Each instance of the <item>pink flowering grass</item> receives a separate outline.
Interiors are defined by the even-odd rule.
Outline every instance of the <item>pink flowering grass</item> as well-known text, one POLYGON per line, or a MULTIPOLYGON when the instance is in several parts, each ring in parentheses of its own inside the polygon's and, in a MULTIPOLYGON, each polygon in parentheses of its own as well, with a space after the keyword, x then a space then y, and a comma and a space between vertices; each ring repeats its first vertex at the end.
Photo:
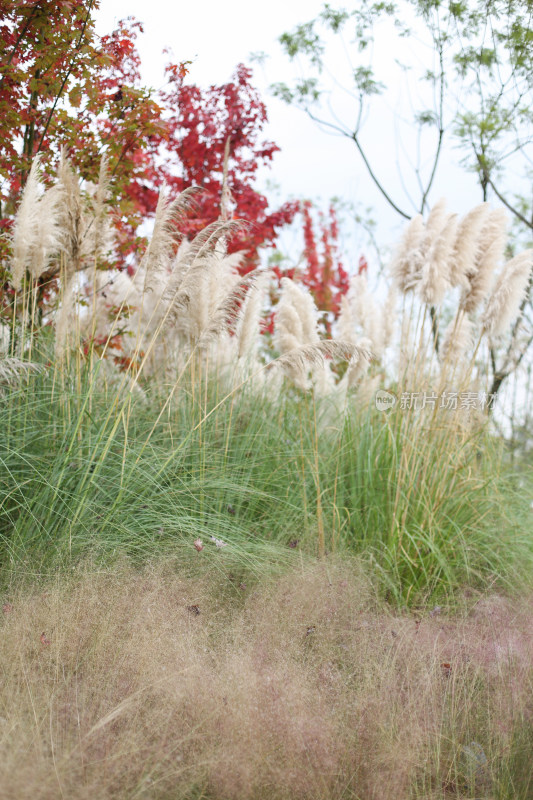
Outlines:
POLYGON ((377 600, 371 583, 358 565, 329 559, 319 564, 308 564, 254 584, 238 584, 219 572, 200 578, 182 577, 174 566, 82 571, 30 588, 14 583, 2 593, 0 716, 0 799, 44 798, 205 798, 226 800, 254 798, 356 798, 378 800, 439 797, 527 798, 533 789, 526 766, 532 738, 533 620, 529 611, 531 598, 512 599, 498 595, 466 597, 461 612, 432 606, 400 614, 377 600))

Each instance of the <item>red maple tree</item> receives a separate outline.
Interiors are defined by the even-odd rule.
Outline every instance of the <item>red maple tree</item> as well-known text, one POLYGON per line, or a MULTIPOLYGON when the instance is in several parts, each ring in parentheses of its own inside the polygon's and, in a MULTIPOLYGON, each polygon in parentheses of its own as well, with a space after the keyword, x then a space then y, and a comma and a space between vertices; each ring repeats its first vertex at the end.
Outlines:
POLYGON ((155 211, 158 193, 164 180, 178 192, 195 183, 203 188, 197 216, 184 232, 190 235, 219 217, 225 147, 229 141, 228 186, 235 216, 245 219, 249 226, 229 243, 230 250, 245 250, 244 272, 256 265, 260 246, 273 245, 280 228, 294 217, 298 204, 286 203, 276 210, 269 210, 267 199, 252 186, 260 166, 270 162, 278 148, 274 143, 261 141, 260 136, 266 120, 266 108, 251 83, 251 71, 240 64, 230 82, 204 90, 186 82, 187 64, 174 62, 165 69, 169 85, 157 94, 142 86, 136 38, 143 26, 132 18, 120 22, 111 34, 98 38, 94 32, 93 15, 99 0, 36 0, 30 3, 19 0, 0 0, 0 114, 4 123, 0 132, 0 225, 8 229, 33 157, 40 151, 45 169, 51 172, 63 145, 82 179, 96 181, 102 152, 106 151, 113 180, 111 205, 115 211, 119 265, 124 266, 143 250, 137 232, 140 223, 155 211))
POLYGON ((338 317, 341 297, 349 289, 349 275, 341 260, 338 241, 339 233, 337 214, 333 203, 329 206, 327 217, 322 211, 318 211, 318 234, 316 233, 312 213, 312 202, 304 201, 302 205, 305 270, 300 274, 300 279, 309 289, 319 310, 323 311, 322 320, 326 332, 330 335, 332 321, 338 317))

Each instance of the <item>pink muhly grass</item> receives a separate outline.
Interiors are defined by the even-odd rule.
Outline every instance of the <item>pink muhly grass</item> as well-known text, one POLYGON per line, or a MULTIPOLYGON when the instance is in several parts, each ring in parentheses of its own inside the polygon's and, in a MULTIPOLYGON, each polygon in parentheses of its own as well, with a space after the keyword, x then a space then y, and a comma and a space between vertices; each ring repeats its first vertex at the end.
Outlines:
MULTIPOLYGON (((504 764, 521 728, 531 727, 532 646, 533 630, 529 596, 511 600, 500 596, 476 597, 464 613, 454 615, 444 607, 420 607, 417 616, 385 607, 359 563, 330 555, 322 564, 303 559, 280 576, 263 578, 236 598, 230 577, 219 569, 195 578, 181 576, 175 564, 107 570, 93 567, 45 587, 11 587, 5 600, 0 654, 2 725, 6 732, 0 764, 0 792, 4 798, 56 800, 59 794, 69 798, 170 797, 183 800, 201 793, 216 800, 271 797, 283 800, 360 797, 393 800, 440 796, 444 785, 459 796, 458 756, 472 740, 480 743, 490 765, 504 764)), ((202 553, 190 553, 197 561, 219 557, 225 552, 202 546, 202 553)), ((492 793, 473 786, 481 797, 492 793)))

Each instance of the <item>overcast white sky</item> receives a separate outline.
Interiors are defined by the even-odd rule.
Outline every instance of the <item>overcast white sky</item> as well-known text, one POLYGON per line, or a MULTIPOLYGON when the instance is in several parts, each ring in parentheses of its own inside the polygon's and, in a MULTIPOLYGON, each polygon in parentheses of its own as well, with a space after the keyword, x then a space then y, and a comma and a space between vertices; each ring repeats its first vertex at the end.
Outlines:
MULTIPOLYGON (((378 223, 378 239, 383 246, 392 243, 403 226, 401 220, 384 202, 370 180, 352 142, 345 138, 328 136, 301 112, 272 97, 268 90, 270 83, 291 79, 297 72, 283 54, 277 40, 280 34, 314 17, 323 6, 322 0, 269 0, 268 4, 246 0, 204 0, 200 3, 173 3, 168 0, 102 0, 97 17, 97 32, 109 32, 119 19, 131 15, 143 22, 145 31, 138 42, 143 64, 142 71, 144 83, 157 88, 163 84, 164 46, 170 47, 176 60, 192 60, 189 79, 201 85, 218 84, 228 81, 237 62, 250 64, 249 53, 264 51, 270 56, 264 67, 253 63, 254 83, 260 90, 268 109, 270 123, 265 135, 281 146, 268 177, 280 186, 280 201, 292 195, 321 199, 325 205, 330 197, 336 196, 364 207, 372 207, 378 223)), ((408 131, 401 140, 395 135, 394 120, 414 100, 393 77, 393 58, 404 54, 389 52, 387 33, 377 55, 390 90, 377 113, 369 118, 362 137, 376 170, 395 198, 408 212, 412 212, 396 170, 396 162, 415 146, 408 131)), ((447 196, 451 210, 463 212, 479 201, 473 178, 453 166, 453 159, 447 157, 436 182, 433 203, 442 195, 447 196)), ((335 111, 348 122, 354 115, 353 101, 339 89, 332 98, 335 111)), ((332 70, 342 83, 343 54, 332 52, 332 70)), ((355 236, 355 224, 348 221, 346 227, 348 236, 355 236)))

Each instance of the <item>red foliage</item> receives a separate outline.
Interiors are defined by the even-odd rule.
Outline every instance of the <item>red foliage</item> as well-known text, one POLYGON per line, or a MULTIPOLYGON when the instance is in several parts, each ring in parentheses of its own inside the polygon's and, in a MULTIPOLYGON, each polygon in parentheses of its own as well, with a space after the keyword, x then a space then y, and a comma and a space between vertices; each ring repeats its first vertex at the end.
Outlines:
MULTIPOLYGON (((188 62, 166 66, 167 88, 157 93, 142 87, 136 39, 143 26, 132 18, 121 21, 113 32, 98 39, 94 33, 92 15, 100 0, 0 0, 0 232, 8 232, 20 192, 35 153, 40 152, 47 171, 56 164, 61 146, 65 146, 82 179, 96 181, 102 152, 107 152, 113 180, 111 204, 116 220, 118 265, 133 271, 144 249, 145 240, 136 233, 141 222, 154 213, 163 180, 177 193, 194 184, 203 188, 195 216, 185 223, 184 233, 190 237, 220 216, 225 150, 229 142, 227 181, 229 200, 226 214, 246 221, 246 227, 229 241, 229 251, 244 250, 243 274, 257 265, 259 248, 274 245, 280 229, 302 212, 303 220, 305 270, 274 270, 275 275, 299 278, 309 288, 324 317, 326 332, 339 311, 340 297, 348 289, 348 275, 339 256, 337 217, 333 206, 314 223, 311 203, 287 202, 275 210, 269 209, 267 199, 253 187, 259 167, 270 164, 279 147, 261 137, 267 118, 266 108, 252 82, 252 71, 240 63, 229 82, 204 89, 187 82, 188 62)), ((5 274, 0 280, 5 287, 0 303, 10 305, 12 298, 5 274)), ((7 249, 7 237, 0 237, 0 248, 7 249)), ((272 328, 272 318, 264 324, 267 331, 272 328)), ((50 285, 41 287, 42 300, 50 285)), ((362 257, 359 272, 367 268, 362 257)))
POLYGON ((329 208, 327 218, 323 212, 319 212, 319 230, 318 237, 321 246, 317 242, 312 215, 312 205, 310 201, 305 201, 302 205, 304 244, 305 271, 299 274, 299 278, 309 289, 319 310, 327 312, 324 316, 324 323, 327 333, 331 332, 332 317, 336 318, 340 310, 340 302, 342 295, 346 293, 349 287, 349 276, 342 263, 339 252, 338 243, 338 222, 336 212, 332 203, 329 208))
POLYGON ((298 210, 298 203, 285 203, 276 212, 269 211, 267 199, 252 187, 259 166, 272 162, 273 155, 280 149, 272 142, 258 140, 267 118, 266 107, 251 84, 252 71, 240 63, 231 81, 220 86, 212 86, 204 91, 193 85, 187 85, 173 64, 166 68, 170 82, 170 88, 161 94, 161 98, 169 113, 166 120, 168 126, 166 180, 179 191, 191 185, 201 186, 205 191, 199 200, 199 213, 195 219, 190 221, 187 233, 192 234, 219 217, 225 148, 229 139, 228 186, 231 198, 231 212, 234 217, 246 220, 248 225, 244 231, 234 237, 229 246, 230 251, 243 250, 246 258, 243 273, 256 266, 260 246, 273 244, 281 227, 291 222, 298 210), (180 164, 179 174, 173 174, 171 167, 180 164))
POLYGON ((143 26, 132 18, 120 22, 116 30, 98 40, 93 31, 92 13, 99 5, 98 0, 42 0, 26 4, 16 0, 0 0, 0 112, 3 123, 0 133, 0 177, 4 179, 0 194, 0 225, 7 228, 34 154, 40 150, 45 166, 52 168, 63 145, 83 179, 96 180, 101 153, 107 151, 112 177, 112 205, 116 212, 119 259, 124 267, 140 249, 136 229, 155 209, 159 188, 164 180, 178 192, 194 183, 205 190, 199 201, 199 213, 185 231, 189 236, 219 217, 225 145, 230 140, 228 179, 233 215, 247 220, 248 229, 230 241, 230 250, 245 250, 246 261, 242 271, 248 271, 258 261, 258 247, 272 245, 281 227, 294 218, 298 204, 288 202, 272 212, 265 197, 252 187, 259 167, 270 162, 278 147, 259 138, 267 118, 266 108, 251 83, 251 71, 240 64, 230 82, 204 90, 186 83, 187 63, 167 65, 168 88, 156 94, 142 87, 136 39, 143 26))

